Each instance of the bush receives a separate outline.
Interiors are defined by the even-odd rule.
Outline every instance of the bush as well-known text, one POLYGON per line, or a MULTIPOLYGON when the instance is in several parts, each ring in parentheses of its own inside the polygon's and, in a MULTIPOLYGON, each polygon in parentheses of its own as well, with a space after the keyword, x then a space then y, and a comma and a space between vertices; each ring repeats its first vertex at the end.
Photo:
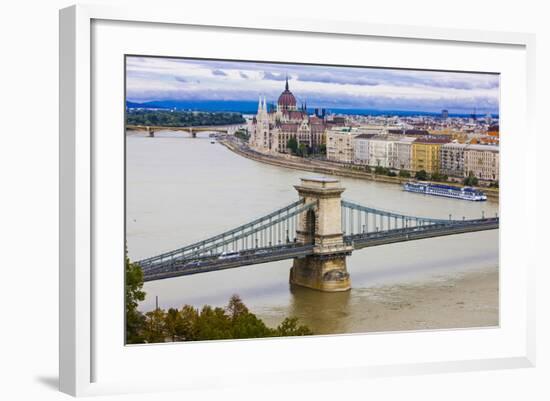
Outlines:
POLYGON ((388 175, 389 171, 390 170, 386 168, 381 166, 376 166, 374 172, 379 175, 388 175))
POLYGON ((418 180, 424 181, 428 179, 428 175, 426 171, 424 170, 420 170, 415 173, 415 178, 418 180))
POLYGON ((478 185, 478 178, 474 176, 475 175, 471 172, 470 171, 468 175, 464 180, 464 185, 469 186, 474 186, 478 185))
POLYGON ((410 172, 406 170, 400 170, 399 173, 399 177, 408 178, 412 177, 411 176, 410 172))

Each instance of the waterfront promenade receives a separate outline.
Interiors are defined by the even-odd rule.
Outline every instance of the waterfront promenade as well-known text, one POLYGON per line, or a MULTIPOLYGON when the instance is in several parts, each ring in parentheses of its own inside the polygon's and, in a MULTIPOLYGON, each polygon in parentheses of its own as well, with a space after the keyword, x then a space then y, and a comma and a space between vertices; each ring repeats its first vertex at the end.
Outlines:
MULTIPOLYGON (((235 138, 220 138, 219 142, 230 150, 241 156, 260 162, 282 167, 322 174, 326 174, 368 180, 400 185, 410 180, 410 178, 396 176, 392 177, 362 170, 360 166, 354 167, 324 160, 306 159, 300 157, 289 155, 274 156, 256 152, 235 138)), ((499 198, 499 190, 492 188, 481 188, 490 200, 498 202, 499 198)), ((449 185, 454 185, 451 183, 445 183, 449 185)))

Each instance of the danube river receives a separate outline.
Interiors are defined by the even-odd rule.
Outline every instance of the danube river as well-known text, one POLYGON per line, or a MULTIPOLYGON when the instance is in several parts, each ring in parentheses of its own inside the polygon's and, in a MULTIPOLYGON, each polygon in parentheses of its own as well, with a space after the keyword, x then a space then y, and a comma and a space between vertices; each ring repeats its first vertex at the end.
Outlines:
MULTIPOLYGON (((380 246, 356 251, 347 260, 353 289, 345 293, 325 293, 304 289, 290 289, 288 282, 290 260, 149 282, 143 285, 148 297, 139 305, 142 311, 154 309, 156 295, 161 308, 180 307, 185 304, 224 306, 232 294, 238 294, 249 308, 269 325, 277 325, 285 316, 296 316, 318 334, 443 327, 466 327, 498 324, 498 231, 495 230, 380 246), (407 324, 400 324, 400 316, 416 316, 407 324), (456 317, 449 320, 447 315, 456 309, 456 317)), ((293 187, 302 177, 314 174, 259 163, 237 155, 218 143, 212 145, 206 133, 192 139, 183 133, 157 132, 154 139, 130 132, 126 138, 127 187, 126 214, 128 255, 133 261, 174 249, 211 236, 249 221, 297 200, 297 193, 293 187)), ((499 204, 492 202, 472 202, 407 193, 397 185, 340 177, 342 184, 346 189, 342 197, 361 204, 411 215, 444 218, 452 214, 453 218, 478 218, 482 215, 495 216, 499 204)))

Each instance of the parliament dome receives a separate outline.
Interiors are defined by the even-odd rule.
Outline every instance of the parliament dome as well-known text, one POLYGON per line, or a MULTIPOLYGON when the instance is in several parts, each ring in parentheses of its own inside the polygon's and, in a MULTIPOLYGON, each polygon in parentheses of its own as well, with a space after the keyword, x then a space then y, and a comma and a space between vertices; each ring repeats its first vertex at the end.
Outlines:
POLYGON ((289 89, 288 81, 288 77, 286 80, 285 89, 281 94, 278 99, 277 103, 280 109, 283 110, 295 110, 296 108, 296 103, 297 105, 296 99, 292 93, 289 89))

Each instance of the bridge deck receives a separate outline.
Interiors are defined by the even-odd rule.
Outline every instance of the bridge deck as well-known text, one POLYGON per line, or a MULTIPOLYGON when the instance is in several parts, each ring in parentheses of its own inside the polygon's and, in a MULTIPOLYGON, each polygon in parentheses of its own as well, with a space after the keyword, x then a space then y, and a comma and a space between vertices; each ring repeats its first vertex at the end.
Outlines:
MULTIPOLYGON (((143 268, 145 282, 179 276, 189 275, 239 267, 302 257, 313 254, 314 246, 297 243, 289 243, 282 245, 254 249, 228 254, 221 254, 184 259, 160 261, 143 268)), ((499 218, 482 219, 441 223, 424 226, 411 227, 344 236, 344 241, 358 251, 363 248, 443 236, 498 229, 499 225, 499 218)))
POLYGON ((179 276, 189 275, 233 268, 257 264, 272 262, 306 256, 313 253, 313 245, 305 245, 294 243, 281 246, 266 248, 260 248, 255 250, 237 253, 233 255, 217 255, 209 257, 198 258, 193 260, 181 260, 173 262, 162 263, 144 270, 144 281, 150 281, 179 276))

